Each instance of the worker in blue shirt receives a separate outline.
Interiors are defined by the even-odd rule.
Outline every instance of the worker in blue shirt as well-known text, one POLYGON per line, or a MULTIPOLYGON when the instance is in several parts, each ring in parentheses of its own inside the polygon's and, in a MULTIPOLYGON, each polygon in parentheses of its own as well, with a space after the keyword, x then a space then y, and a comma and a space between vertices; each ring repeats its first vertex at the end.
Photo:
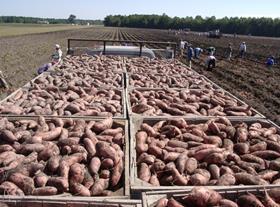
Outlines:
POLYGON ((269 56, 266 62, 267 67, 269 67, 269 68, 273 66, 275 63, 275 58, 273 56, 269 56))
POLYGON ((204 50, 198 47, 197 46, 194 50, 194 55, 196 59, 198 59, 200 55, 203 51, 204 50))

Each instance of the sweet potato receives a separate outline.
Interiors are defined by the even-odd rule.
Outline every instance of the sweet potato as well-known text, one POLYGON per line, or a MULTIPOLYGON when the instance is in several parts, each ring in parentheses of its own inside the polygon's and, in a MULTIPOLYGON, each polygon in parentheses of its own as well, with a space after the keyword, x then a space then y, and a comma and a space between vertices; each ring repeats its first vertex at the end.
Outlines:
POLYGON ((76 163, 72 165, 71 165, 69 173, 70 177, 69 179, 70 183, 82 183, 84 179, 85 166, 81 164, 77 163, 76 163))
POLYGON ((168 199, 166 198, 162 198, 157 202, 156 207, 167 207, 168 199))
POLYGON ((8 181, 12 182, 16 185, 23 191, 25 195, 31 195, 34 189, 35 188, 33 179, 20 173, 13 173, 8 177, 8 181))
POLYGON ((71 182, 69 189, 72 194, 76 196, 85 196, 89 197, 91 194, 90 190, 83 185, 79 183, 74 183, 76 182, 72 183, 71 182))
POLYGON ((265 194, 264 198, 263 203, 265 203, 267 207, 279 207, 279 204, 273 200, 267 192, 265 189, 265 194))
POLYGON ((173 182, 175 185, 181 185, 185 186, 187 185, 189 181, 188 177, 184 177, 186 176, 180 174, 176 168, 174 167, 172 170, 172 175, 174 179, 173 182))
POLYGON ((276 159, 278 160, 274 160, 269 163, 269 169, 274 170, 275 170, 279 171, 280 169, 280 160, 276 159))
POLYGON ((91 139, 87 138, 86 137, 83 141, 85 147, 88 153, 90 159, 91 158, 94 156, 95 156, 96 152, 96 148, 95 143, 93 143, 91 139))
POLYGON ((20 149, 19 148, 18 153, 25 154, 30 154, 32 152, 38 152, 38 153, 44 150, 45 148, 46 147, 42 144, 38 144, 38 143, 36 144, 21 144, 20 149))
POLYGON ((166 150, 162 150, 162 157, 165 162, 173 162, 179 157, 180 153, 174 152, 167 152, 166 150))
POLYGON ((57 189, 55 187, 47 186, 46 187, 42 187, 36 188, 33 190, 32 195, 41 196, 47 196, 56 195, 57 193, 57 189))
POLYGON ((159 147, 155 146, 157 145, 151 144, 148 149, 148 153, 155 156, 155 157, 160 158, 161 158, 163 154, 163 150, 159 147))
POLYGON ((119 162, 120 157, 118 155, 116 151, 113 147, 111 147, 109 143, 100 141, 96 145, 96 151, 98 155, 104 158, 108 158, 113 160, 115 164, 119 162))
POLYGON ((146 182, 149 182, 151 175, 151 173, 149 167, 146 163, 141 163, 139 167, 138 168, 138 177, 142 180, 146 182))
POLYGON ((70 167, 68 162, 62 159, 59 164, 59 169, 58 167, 59 173, 59 175, 64 178, 68 179, 69 175, 70 167))
POLYGON ((194 158, 198 161, 200 161, 204 159, 210 155, 210 154, 215 153, 221 153, 225 150, 224 149, 218 148, 209 148, 211 149, 206 149, 200 150, 194 154, 194 158))
POLYGON ((62 127, 57 127, 51 131, 47 132, 39 132, 34 135, 42 138, 42 140, 47 141, 51 141, 57 139, 60 135, 62 131, 62 127))
POLYGON ((207 185, 209 181, 209 178, 208 178, 203 175, 199 173, 194 173, 196 174, 191 175, 190 180, 191 184, 197 186, 207 185))
POLYGON ((93 175, 97 175, 101 165, 101 162, 99 158, 97 157, 93 157, 90 162, 89 167, 90 173, 93 175))
POLYGON ((265 180, 269 182, 271 182, 274 177, 274 176, 278 175, 279 172, 277 171, 269 170, 265 170, 263 171, 258 174, 260 178, 265 180))
POLYGON ((198 163, 196 159, 194 158, 191 158, 187 159, 187 160, 185 164, 185 172, 189 174, 191 174, 197 169, 198 163))
POLYGON ((188 205, 193 206, 215 206, 219 204, 222 199, 221 195, 215 191, 213 190, 202 187, 194 187, 189 195, 186 196, 182 198, 182 200, 188 207, 188 205))
POLYGON ((103 159, 101 162, 101 169, 109 169, 113 168, 114 164, 114 161, 112 159, 106 158, 107 159, 103 159))
POLYGON ((35 173, 34 181, 35 185, 37 188, 40 187, 44 187, 46 184, 48 180, 48 176, 44 173, 39 171, 35 173))
POLYGON ((63 177, 51 177, 48 179, 47 186, 52 186, 56 188, 57 188, 58 192, 58 193, 62 193, 66 191, 68 191, 69 185, 69 184, 67 179, 63 177))
POLYGON ((279 197, 280 193, 280 189, 278 188, 274 188, 268 191, 268 195, 276 202, 279 203, 280 201, 280 195, 279 197))
POLYGON ((211 178, 217 180, 220 178, 220 168, 215 164, 211 164, 209 167, 209 171, 211 175, 211 178))
POLYGON ((234 150, 238 155, 247 154, 249 151, 249 145, 246 143, 238 143, 234 145, 234 150))
POLYGON ((246 207, 250 206, 259 207, 265 207, 257 197, 250 193, 248 193, 245 195, 240 196, 237 200, 237 203, 239 207, 246 207))
POLYGON ((2 195, 6 194, 6 195, 23 196, 24 196, 24 192, 16 185, 12 182, 6 181, 2 183, 1 182, 0 189, 0 194, 2 195))
POLYGON ((112 127, 113 123, 113 119, 112 118, 109 118, 105 119, 101 121, 95 122, 94 126, 93 127, 93 131, 99 133, 107 129, 110 129, 112 127))
POLYGON ((18 140, 15 135, 14 135, 12 131, 8 130, 2 130, 0 133, 0 135, 1 139, 2 139, 7 142, 12 143, 16 142, 18 140))
POLYGON ((138 157, 137 162, 137 164, 141 164, 143 162, 149 165, 153 164, 154 163, 156 158, 155 157, 155 156, 147 154, 148 153, 143 153, 138 157))
POLYGON ((182 153, 182 155, 181 153, 176 161, 176 166, 178 170, 180 173, 180 174, 184 173, 185 169, 186 163, 188 159, 187 153, 182 153))
POLYGON ((141 126, 141 130, 146 132, 149 136, 154 137, 155 137, 159 135, 159 133, 154 130, 154 128, 145 123, 142 123, 141 126))
POLYGON ((109 186, 109 179, 98 179, 91 188, 90 191, 91 191, 91 195, 93 196, 97 196, 102 194, 104 190, 106 190, 109 186))
POLYGON ((173 198, 169 199, 167 203, 167 207, 183 207, 185 206, 181 204, 173 198))
POLYGON ((11 145, 5 144, 4 145, 0 145, 0 153, 8 151, 15 151, 15 150, 11 145))
POLYGON ((109 179, 111 174, 109 170, 101 170, 99 176, 99 178, 108 179, 109 179))
POLYGON ((160 186, 160 183, 156 174, 152 174, 150 178, 149 183, 153 185, 154 186, 160 186))
POLYGON ((162 171, 165 167, 165 163, 163 161, 156 159, 158 160, 154 160, 156 161, 152 164, 151 169, 151 171, 156 173, 157 172, 162 171))
POLYGON ((137 153, 142 153, 147 151, 148 149, 148 144, 147 146, 146 141, 148 136, 146 132, 142 131, 138 132, 137 131, 136 138, 136 149, 137 153))
POLYGON ((263 151, 267 149, 267 143, 265 142, 260 142, 256 144, 250 146, 249 149, 250 153, 257 151, 263 151))
POLYGON ((270 150, 267 150, 263 151, 257 151, 252 153, 252 155, 254 155, 263 159, 269 160, 273 160, 279 158, 280 158, 280 153, 270 150))
POLYGON ((257 176, 252 175, 247 173, 237 173, 234 175, 236 180, 236 184, 253 185, 267 185, 268 183, 268 182, 262 179, 257 176))
POLYGON ((238 205, 234 202, 230 200, 226 199, 222 199, 222 201, 221 199, 219 205, 222 207, 238 207, 238 205))
POLYGON ((234 185, 236 181, 234 175, 230 174, 225 174, 221 176, 218 180, 216 184, 216 185, 221 186, 229 186, 234 185))
POLYGON ((79 163, 86 160, 87 156, 85 153, 76 153, 72 154, 73 155, 63 157, 62 161, 63 160, 64 161, 70 166, 76 163, 79 163))
POLYGON ((111 184, 112 186, 116 186, 119 182, 123 173, 124 167, 124 162, 122 158, 121 158, 118 163, 116 163, 113 169, 111 180, 111 184))
POLYGON ((178 147, 188 149, 188 143, 173 139, 174 140, 169 140, 167 144, 168 146, 172 147, 176 148, 174 147, 178 147))

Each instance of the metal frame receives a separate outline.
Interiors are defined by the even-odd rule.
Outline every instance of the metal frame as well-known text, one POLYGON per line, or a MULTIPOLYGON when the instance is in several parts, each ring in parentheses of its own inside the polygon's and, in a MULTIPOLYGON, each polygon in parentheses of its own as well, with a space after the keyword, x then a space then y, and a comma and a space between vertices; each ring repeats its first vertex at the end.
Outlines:
MULTIPOLYGON (((134 198, 139 198, 139 196, 142 192, 151 191, 176 191, 180 190, 187 191, 191 190, 195 186, 153 186, 146 182, 139 179, 137 175, 137 154, 135 149, 136 143, 135 135, 140 128, 142 123, 148 123, 153 124, 159 121, 171 119, 175 117, 167 117, 163 118, 159 117, 133 117, 130 121, 130 175, 131 195, 136 197, 134 198)), ((253 123, 257 122, 262 123, 263 126, 268 127, 273 126, 277 128, 279 135, 280 133, 280 127, 274 123, 268 120, 262 119, 248 120, 240 119, 236 119, 228 118, 233 124, 241 122, 249 123, 253 123)), ((204 186, 213 189, 238 189, 249 188, 254 189, 261 186, 256 185, 238 186, 204 186)), ((197 124, 207 122, 210 118, 201 117, 193 118, 188 118, 182 117, 188 122, 186 123, 197 124)), ((276 186, 275 184, 271 186, 276 186)), ((272 185, 267 185, 270 186, 272 185)))
MULTIPOLYGON (((10 200, 15 200, 22 199, 31 200, 33 201, 40 200, 43 202, 54 200, 57 201, 67 201, 71 202, 76 201, 90 201, 101 200, 105 201, 105 200, 109 199, 129 198, 130 194, 129 167, 129 163, 130 157, 129 148, 130 144, 129 139, 129 133, 128 122, 127 120, 115 119, 113 117, 113 125, 116 125, 120 127, 123 127, 124 131, 125 143, 123 147, 123 151, 125 155, 124 165, 123 186, 123 187, 116 191, 116 195, 112 196, 102 197, 94 196, 90 197, 70 196, 68 195, 70 194, 64 194, 52 196, 18 196, 0 195, 0 203, 2 199, 10 200), (123 192, 119 195, 117 195, 121 192, 123 192)), ((25 120, 34 120, 38 119, 39 116, 26 117, 23 116, 11 117, 0 116, 0 120, 2 118, 6 118, 10 121, 25 120)), ((67 118, 61 118, 65 120, 65 119, 82 120, 89 121, 93 120, 98 121, 104 120, 104 118, 82 118, 74 117, 76 118, 69 117, 67 118)), ((49 117, 46 117, 46 121, 49 121, 53 118, 49 117)))
POLYGON ((127 43, 136 44, 140 46, 139 53, 139 57, 143 56, 142 55, 142 50, 144 45, 147 44, 164 45, 169 45, 173 47, 174 57, 176 57, 177 45, 177 43, 173 42, 168 42, 150 41, 139 41, 123 40, 119 40, 101 39, 84 39, 72 38, 67 40, 67 51, 70 51, 71 49, 71 41, 91 42, 103 42, 103 54, 106 55, 106 47, 107 43, 127 43))

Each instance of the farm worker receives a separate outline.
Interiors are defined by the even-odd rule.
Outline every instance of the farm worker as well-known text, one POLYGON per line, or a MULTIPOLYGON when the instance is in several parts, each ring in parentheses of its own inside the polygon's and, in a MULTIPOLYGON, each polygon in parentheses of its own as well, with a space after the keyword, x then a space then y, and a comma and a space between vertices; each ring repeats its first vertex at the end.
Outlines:
POLYGON ((184 52, 186 42, 182 40, 180 42, 180 53, 182 57, 184 52))
POLYGON ((55 51, 53 55, 52 56, 52 62, 59 63, 62 59, 62 49, 61 51, 60 46, 61 45, 57 44, 55 46, 55 51))
POLYGON ((239 54, 241 58, 244 58, 245 52, 246 54, 247 47, 245 42, 242 42, 240 45, 239 50, 239 54))
POLYGON ((40 74, 44 72, 48 71, 48 70, 52 65, 52 63, 46 63, 48 64, 44 64, 42 67, 38 68, 37 73, 40 74))
POLYGON ((232 56, 233 48, 232 49, 232 45, 233 44, 229 43, 227 49, 226 50, 226 54, 227 60, 231 60, 232 56))
POLYGON ((214 54, 216 49, 214 48, 216 47, 211 47, 213 46, 209 47, 206 49, 208 51, 208 55, 212 55, 213 57, 214 54))
POLYGON ((266 64, 268 68, 269 66, 269 68, 273 66, 275 63, 275 58, 272 56, 271 56, 267 59, 266 64))
POLYGON ((197 46, 194 50, 194 55, 196 59, 198 59, 200 55, 203 51, 204 50, 198 47, 197 46))
POLYGON ((213 70, 211 69, 215 68, 216 64, 216 59, 213 55, 209 55, 206 60, 206 64, 207 70, 213 70))
POLYGON ((189 66, 191 69, 191 62, 194 55, 194 51, 191 44, 189 44, 187 48, 187 61, 189 62, 189 66))

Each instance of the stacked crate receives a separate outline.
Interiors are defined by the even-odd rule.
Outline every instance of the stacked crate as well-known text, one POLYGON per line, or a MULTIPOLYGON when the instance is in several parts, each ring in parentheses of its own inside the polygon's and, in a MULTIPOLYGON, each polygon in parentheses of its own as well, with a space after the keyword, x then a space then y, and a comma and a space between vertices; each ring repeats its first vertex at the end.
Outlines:
MULTIPOLYGON (((99 140, 109 143, 115 143, 116 148, 121 147, 124 154, 121 157, 123 168, 120 172, 121 177, 119 182, 115 186, 111 186, 111 178, 109 185, 104 192, 104 194, 95 195, 88 198, 79 194, 73 195, 73 192, 69 192, 58 195, 46 196, 32 195, 33 192, 28 192, 28 195, 12 196, 7 192, 1 192, 0 200, 12 206, 89 206, 117 206, 121 205, 128 206, 139 206, 140 201, 128 200, 130 191, 129 186, 129 139, 125 90, 125 75, 121 57, 92 56, 84 55, 80 56, 68 56, 64 58, 63 63, 40 75, 0 102, 1 113, 0 122, 15 126, 14 131, 24 129, 31 131, 33 138, 39 133, 37 128, 31 125, 37 122, 44 123, 49 127, 50 133, 55 132, 59 128, 57 124, 63 121, 65 124, 60 135, 67 130, 70 133, 64 134, 66 139, 62 141, 55 138, 54 141, 62 146, 62 142, 70 140, 75 146, 75 152, 86 148, 88 154, 90 154, 83 139, 95 137, 99 140), (95 131, 95 123, 102 123, 106 120, 111 120, 112 117, 112 129, 121 129, 119 140, 111 140, 116 138, 114 137, 102 134, 106 129, 99 131, 95 131), (85 124, 82 129, 81 133, 77 133, 78 128, 80 123, 85 124)), ((73 151, 72 145, 64 145, 60 150, 62 154, 71 156, 73 151)), ((81 162, 89 167, 90 159, 81 162)), ((53 176, 60 176, 61 172, 57 171, 53 176)), ((116 164, 110 171, 111 177, 116 164)), ((3 137, 3 128, 1 128, 1 140, 3 137)), ((94 177, 95 181, 100 178, 94 177)))
MULTIPOLYGON (((130 163, 131 195, 137 198, 141 197, 141 193, 151 191, 155 194, 159 191, 190 190, 196 185, 200 185, 215 189, 230 189, 234 187, 247 188, 255 188, 259 185, 265 185, 268 187, 272 184, 275 186, 279 185, 277 176, 270 180, 266 177, 268 172, 273 171, 275 174, 280 175, 275 167, 270 167, 266 165, 256 170, 251 168, 257 167, 247 156, 243 156, 239 163, 243 168, 236 166, 233 173, 238 173, 245 172, 246 176, 250 173, 252 181, 242 181, 239 177, 239 180, 223 185, 218 184, 225 182, 214 180, 208 171, 210 176, 208 181, 204 183, 200 183, 198 175, 199 171, 187 173, 188 174, 178 178, 178 170, 176 162, 177 158, 171 158, 171 154, 175 156, 182 153, 184 147, 188 150, 203 144, 211 144, 221 141, 216 148, 220 148, 225 145, 224 139, 230 140, 234 146, 234 153, 240 145, 236 142, 246 142, 246 140, 236 140, 237 133, 241 134, 244 127, 251 133, 257 132, 256 125, 259 130, 266 131, 265 136, 262 140, 275 139, 279 139, 280 132, 279 127, 267 119, 261 114, 228 92, 224 90, 203 76, 177 62, 170 62, 158 60, 149 61, 142 59, 127 60, 127 65, 128 78, 127 82, 128 88, 127 92, 128 110, 130 118, 130 131, 131 143, 130 150, 131 158, 130 163), (169 133, 169 135, 157 135, 148 127, 158 126, 162 124, 166 125, 182 119, 186 122, 189 127, 184 128, 169 126, 174 127, 174 131, 165 129, 164 134, 169 133), (137 145, 137 133, 141 131, 146 133, 149 141, 157 139, 156 145, 161 147, 153 148, 140 149, 137 145), (160 159, 164 159, 165 164, 174 162, 177 171, 171 171, 172 167, 161 169, 164 172, 154 170, 155 165, 153 163, 160 159), (176 149, 175 144, 163 139, 171 137, 173 141, 181 138, 193 146, 187 147, 185 145, 176 149), (200 141, 196 140, 199 136, 197 130, 195 133, 192 128, 204 126, 209 127, 200 138, 200 141), (140 167, 140 163, 139 158, 144 159, 139 155, 147 153, 149 157, 143 162, 147 164, 140 167), (221 126, 231 128, 232 132, 219 131, 221 126), (178 128, 183 131, 184 136, 176 134, 178 128), (139 174, 139 170, 147 174, 140 179, 139 174), (246 162, 251 163, 246 170, 246 162), (147 165, 150 171, 144 170, 147 165), (260 182, 257 178, 263 178, 260 182), (174 177, 179 179, 184 178, 178 181, 174 177), (218 96, 217 100, 214 96, 218 96)), ((209 170, 210 164, 221 167, 223 165, 223 173, 226 174, 231 166, 221 160, 212 160, 216 157, 209 157, 199 158, 197 165, 200 170, 209 170)), ((271 157, 266 159, 271 161, 276 159, 279 154, 278 147, 269 147, 261 150, 273 150, 271 157)), ((221 158, 217 154, 222 154, 223 150, 219 149, 212 152, 216 153, 217 158, 221 158)), ((231 164, 232 165, 237 165, 233 156, 231 164)), ((256 150, 254 154, 261 156, 259 152, 256 150)), ((254 140, 256 145, 260 140, 254 140)), ((264 136, 261 132, 259 136, 264 136)), ((255 136, 250 133, 250 137, 255 136)), ((248 148, 252 147, 252 142, 248 148)), ((268 145, 272 143, 268 141, 268 145)))

